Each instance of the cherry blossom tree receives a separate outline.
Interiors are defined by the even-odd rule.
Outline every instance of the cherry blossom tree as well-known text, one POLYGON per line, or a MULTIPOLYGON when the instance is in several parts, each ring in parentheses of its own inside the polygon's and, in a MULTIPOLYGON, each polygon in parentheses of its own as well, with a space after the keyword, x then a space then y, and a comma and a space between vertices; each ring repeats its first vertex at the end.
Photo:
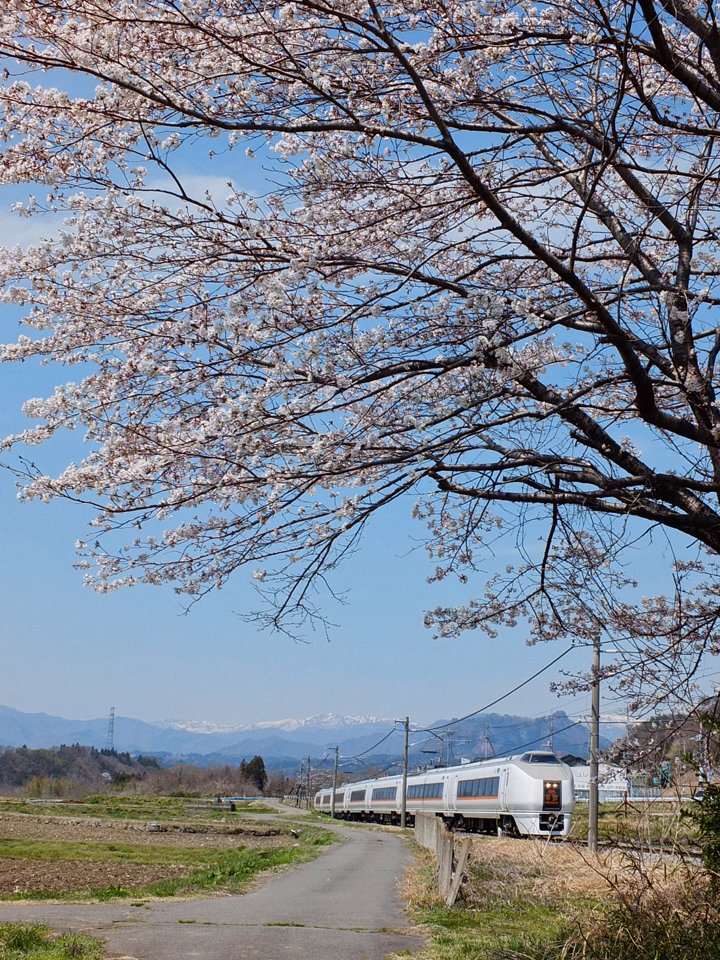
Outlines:
POLYGON ((412 494, 438 578, 470 578, 476 599, 426 615, 441 636, 526 621, 532 639, 614 637, 625 654, 609 671, 627 696, 683 697, 704 654, 720 652, 720 410, 717 405, 720 40, 712 0, 549 0, 541 4, 503 0, 120 0, 5 0, 0 51, 6 79, 0 93, 0 182, 29 188, 18 215, 62 217, 62 227, 39 244, 3 252, 0 274, 4 301, 23 307, 25 332, 3 348, 3 360, 78 365, 78 383, 64 373, 52 397, 28 400, 24 411, 35 423, 4 445, 39 444, 66 428, 83 430, 89 453, 55 477, 23 459, 23 497, 72 497, 95 505, 95 536, 79 546, 87 579, 98 590, 166 581, 194 599, 249 565, 271 604, 270 619, 287 626, 317 614, 316 593, 377 512, 412 494), (502 536, 516 539, 517 561, 484 585, 474 564, 502 536), (631 566, 667 565, 667 594, 638 599, 631 566), (202 156, 202 174, 235 170, 222 199, 186 175, 202 156), (254 196, 237 185, 254 165, 267 171, 267 192, 254 196))

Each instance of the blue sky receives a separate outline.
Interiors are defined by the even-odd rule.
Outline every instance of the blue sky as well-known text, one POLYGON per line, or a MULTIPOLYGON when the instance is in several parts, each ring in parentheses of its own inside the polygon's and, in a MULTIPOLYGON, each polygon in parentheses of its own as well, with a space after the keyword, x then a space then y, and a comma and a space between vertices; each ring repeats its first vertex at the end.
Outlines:
MULTIPOLYGON (((561 650, 544 645, 526 649, 521 630, 494 640, 472 633, 457 640, 435 640, 422 624, 422 611, 440 600, 439 588, 423 583, 428 568, 422 551, 412 551, 411 533, 421 533, 396 509, 371 531, 362 548, 338 574, 337 584, 350 587, 347 606, 325 609, 338 624, 329 643, 321 635, 304 644, 247 625, 237 615, 258 605, 249 578, 241 574, 222 591, 206 598, 184 616, 178 597, 168 588, 141 587, 101 596, 82 586, 81 575, 73 569, 75 538, 82 536, 89 515, 83 507, 61 502, 18 504, 11 475, 0 472, 0 506, 4 548, 0 556, 3 602, 0 636, 4 665, 0 677, 0 702, 25 711, 42 711, 72 717, 102 716, 114 705, 119 714, 150 720, 164 718, 198 718, 227 723, 329 712, 393 717, 407 714, 423 722, 474 710, 551 660, 561 650)), ((551 671, 504 703, 508 713, 537 714, 565 705, 547 691, 551 671)), ((574 711, 587 712, 582 700, 571 703, 574 711)), ((574 664, 580 666, 588 651, 579 651, 574 664)))
MULTIPOLYGON (((418 541, 424 528, 410 519, 411 497, 377 517, 360 550, 336 575, 335 586, 348 591, 346 606, 326 606, 326 614, 337 624, 328 643, 321 634, 302 644, 245 623, 238 615, 259 606, 249 571, 195 605, 187 615, 171 587, 140 587, 101 596, 82 586, 82 575, 73 569, 75 540, 86 535, 90 509, 70 502, 20 504, 12 474, 0 470, 0 517, 3 533, 0 572, 2 590, 0 702, 24 711, 43 711, 70 717, 103 716, 114 705, 119 714, 145 719, 198 718, 226 723, 309 715, 324 712, 410 717, 425 722, 474 710, 551 660, 560 650, 546 645, 526 649, 522 630, 507 633, 496 640, 470 633, 457 640, 435 640, 422 623, 424 610, 452 599, 466 599, 482 587, 479 579, 467 587, 424 582, 431 568, 418 541)), ((27 423, 20 410, 23 400, 49 389, 62 371, 25 364, 0 368, 3 383, 0 428, 3 436, 27 423)), ((502 708, 512 713, 539 714, 567 704, 547 691, 552 670, 508 700, 502 708)), ((49 471, 79 454, 74 434, 49 447, 26 451, 49 471)), ((7 336, 16 325, 7 310, 1 315, 7 336)), ((586 697, 566 705, 577 712, 587 713, 586 697)), ((578 651, 573 664, 580 668, 588 651, 578 651)))

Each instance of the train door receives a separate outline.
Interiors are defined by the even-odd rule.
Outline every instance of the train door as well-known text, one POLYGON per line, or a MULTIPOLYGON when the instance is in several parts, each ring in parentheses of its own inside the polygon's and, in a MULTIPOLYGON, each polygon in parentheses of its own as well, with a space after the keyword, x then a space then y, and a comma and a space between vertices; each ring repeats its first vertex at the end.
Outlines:
POLYGON ((503 811, 507 811, 509 802, 509 791, 508 786, 510 769, 508 765, 501 771, 500 778, 500 783, 499 798, 500 806, 503 811))
POLYGON ((454 813, 455 805, 453 800, 456 780, 457 782, 457 775, 453 775, 444 777, 443 806, 444 814, 452 816, 454 813))

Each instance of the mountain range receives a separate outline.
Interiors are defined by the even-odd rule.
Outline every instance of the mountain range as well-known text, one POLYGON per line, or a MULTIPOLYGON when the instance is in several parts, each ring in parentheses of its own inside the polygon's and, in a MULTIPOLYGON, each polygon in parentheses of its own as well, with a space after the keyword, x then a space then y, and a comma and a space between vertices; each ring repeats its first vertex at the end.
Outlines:
MULTIPOLYGON (((117 750, 160 757, 165 764, 182 760, 207 765, 213 763, 236 763, 260 753, 269 769, 291 769, 309 755, 316 764, 337 745, 346 769, 359 768, 370 763, 380 764, 403 753, 403 729, 388 718, 323 714, 308 718, 219 725, 204 721, 162 720, 152 723, 120 716, 115 717, 113 743, 117 750)), ((585 757, 588 750, 588 729, 585 722, 570 719, 563 711, 557 711, 551 716, 537 718, 487 713, 461 721, 443 718, 428 725, 430 729, 411 729, 410 755, 415 763, 433 763, 441 749, 446 760, 506 754, 546 746, 552 737, 555 752, 585 757)), ((26 713, 0 705, 0 745, 46 748, 75 743, 102 748, 108 744, 108 719, 71 720, 42 713, 26 713)), ((625 733, 623 724, 607 722, 602 728, 601 749, 625 733)))

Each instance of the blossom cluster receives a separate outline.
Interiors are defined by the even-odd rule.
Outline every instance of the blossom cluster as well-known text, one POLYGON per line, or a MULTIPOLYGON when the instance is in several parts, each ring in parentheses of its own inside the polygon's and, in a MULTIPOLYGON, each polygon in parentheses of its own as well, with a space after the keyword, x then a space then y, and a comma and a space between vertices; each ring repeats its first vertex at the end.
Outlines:
MULTIPOLYGON (((95 589, 168 581, 191 598, 222 585, 245 564, 281 613, 312 614, 309 596, 353 545, 376 512, 411 493, 426 529, 435 578, 469 580, 483 551, 507 531, 541 530, 537 549, 517 533, 521 561, 466 604, 427 616, 442 635, 527 621, 540 639, 612 628, 608 596, 634 589, 617 572, 624 545, 660 525, 716 554, 720 549, 720 414, 716 402, 719 164, 716 158, 720 76, 695 7, 678 0, 647 23, 635 6, 499 0, 346 0, 249 3, 244 0, 6 0, 0 52, 9 68, 0 92, 0 185, 29 185, 18 216, 63 218, 54 237, 0 255, 0 298, 24 309, 24 332, 0 348, 2 361, 38 360, 81 371, 45 398, 30 398, 23 409, 34 425, 2 442, 7 453, 70 428, 82 430, 89 453, 54 477, 29 467, 21 490, 24 498, 78 497, 95 505, 94 537, 80 547, 80 566, 95 589), (181 171, 203 148, 210 174, 220 159, 272 165, 270 194, 259 199, 230 184, 227 199, 193 190, 181 171)), ((654 622, 662 639, 678 635, 671 608, 637 603, 637 623, 654 622)), ((623 624, 634 620, 623 598, 623 624)))

